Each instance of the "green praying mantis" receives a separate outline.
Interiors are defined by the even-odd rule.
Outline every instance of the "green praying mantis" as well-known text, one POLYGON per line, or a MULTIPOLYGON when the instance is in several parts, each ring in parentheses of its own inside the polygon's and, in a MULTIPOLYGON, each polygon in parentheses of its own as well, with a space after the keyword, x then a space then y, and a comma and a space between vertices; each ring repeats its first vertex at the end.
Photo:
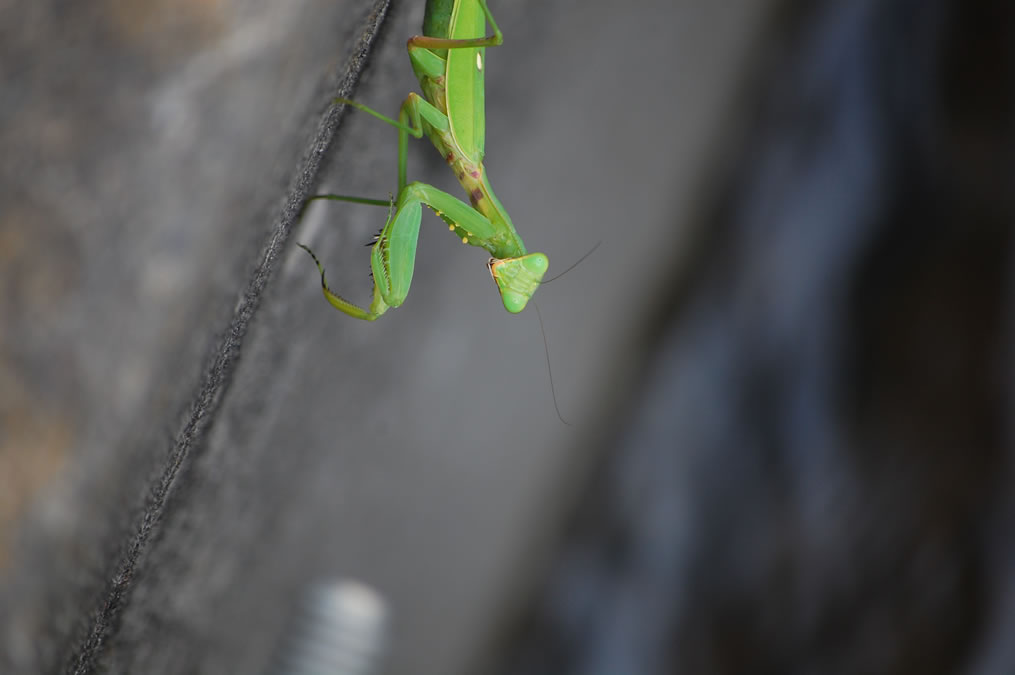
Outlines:
POLYGON ((550 262, 544 253, 528 253, 508 214, 495 195, 483 167, 485 140, 484 64, 485 47, 501 45, 504 38, 484 0, 427 0, 423 24, 423 35, 410 38, 407 45, 410 60, 424 96, 411 92, 402 104, 397 121, 348 99, 336 99, 336 103, 348 104, 398 128, 398 195, 391 201, 328 194, 311 197, 308 201, 326 199, 390 207, 388 219, 372 246, 371 267, 374 285, 372 304, 365 310, 329 289, 322 264, 308 247, 299 244, 313 259, 319 270, 324 296, 338 311, 371 322, 406 300, 413 274, 423 204, 436 212, 463 243, 482 247, 492 255, 487 264, 507 312, 520 313, 541 283, 550 262), (428 184, 406 181, 408 135, 420 138, 425 134, 449 164, 468 195, 470 205, 428 184), (494 33, 486 36, 487 21, 494 33))

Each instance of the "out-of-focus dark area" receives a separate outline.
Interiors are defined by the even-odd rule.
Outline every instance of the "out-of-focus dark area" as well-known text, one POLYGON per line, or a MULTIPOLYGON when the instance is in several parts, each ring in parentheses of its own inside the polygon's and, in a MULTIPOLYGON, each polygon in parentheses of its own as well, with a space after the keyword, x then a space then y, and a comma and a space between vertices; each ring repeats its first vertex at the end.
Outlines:
MULTIPOLYGON (((593 256, 537 294, 559 403, 572 428, 556 419, 542 340, 533 312, 505 315, 479 255, 425 221, 413 289, 405 305, 370 325, 334 313, 320 297, 317 275, 294 241, 314 245, 334 285, 361 302, 369 293, 364 247, 385 214, 371 207, 333 204, 311 210, 290 237, 292 200, 314 180, 327 190, 382 198, 395 182, 395 133, 366 114, 345 113, 321 176, 315 172, 338 114, 327 103, 368 61, 354 98, 391 114, 414 85, 404 43, 420 26, 423 2, 231 0, 0 4, 0 673, 274 673, 326 652, 335 673, 1015 673, 1015 509, 1011 422, 1015 168, 1015 5, 953 0, 741 0, 727 3, 490 1, 506 43, 487 52, 487 170, 530 250, 545 251, 559 272, 601 240, 593 256)), ((411 147, 409 176, 458 193, 443 162, 424 141, 411 147)))
POLYGON ((1015 673, 1015 563, 1012 474, 1013 174, 1015 155, 1015 5, 971 2, 798 2, 786 17, 781 53, 762 71, 746 142, 706 219, 694 263, 675 277, 669 310, 646 368, 645 384, 587 493, 535 603, 508 649, 515 673, 1015 673))

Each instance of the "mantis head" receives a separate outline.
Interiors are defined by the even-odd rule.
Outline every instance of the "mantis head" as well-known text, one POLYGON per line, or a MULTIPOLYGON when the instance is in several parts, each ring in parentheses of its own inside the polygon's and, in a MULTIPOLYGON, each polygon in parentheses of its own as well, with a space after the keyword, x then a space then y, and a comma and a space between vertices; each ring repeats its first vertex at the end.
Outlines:
POLYGON ((548 257, 542 253, 532 253, 520 257, 503 259, 490 258, 488 268, 498 287, 505 308, 508 312, 517 313, 522 311, 538 287, 548 268, 548 257))

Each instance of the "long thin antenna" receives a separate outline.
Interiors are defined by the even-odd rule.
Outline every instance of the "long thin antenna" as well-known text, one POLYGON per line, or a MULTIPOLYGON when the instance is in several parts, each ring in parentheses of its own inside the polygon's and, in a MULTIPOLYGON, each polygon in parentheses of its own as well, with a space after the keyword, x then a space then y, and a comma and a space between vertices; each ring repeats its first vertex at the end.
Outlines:
POLYGON ((541 330, 544 345, 544 349, 552 396, 555 410, 559 420, 565 425, 569 427, 573 425, 563 418, 560 412, 557 400, 550 361, 547 338, 540 310, 534 300, 531 301, 536 310, 541 330))
POLYGON ((574 263, 562 272, 544 281, 540 282, 540 285, 545 285, 563 276, 575 268, 598 249, 602 243, 601 239, 586 253, 574 263))

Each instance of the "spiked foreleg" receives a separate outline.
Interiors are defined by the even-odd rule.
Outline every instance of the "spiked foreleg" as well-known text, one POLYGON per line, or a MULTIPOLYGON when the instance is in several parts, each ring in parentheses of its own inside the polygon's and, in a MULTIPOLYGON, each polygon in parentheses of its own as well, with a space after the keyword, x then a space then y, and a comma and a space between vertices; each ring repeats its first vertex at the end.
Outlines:
POLYGON ((504 239, 503 231, 465 203, 447 193, 425 184, 414 182, 405 186, 395 203, 394 209, 372 248, 371 265, 374 281, 373 301, 368 309, 355 305, 331 290, 327 284, 323 267, 309 248, 302 246, 312 256, 320 271, 323 292, 329 303, 337 309, 356 318, 372 321, 379 317, 390 307, 399 307, 409 294, 414 268, 423 204, 435 211, 465 243, 483 247, 495 257, 491 267, 506 309, 512 312, 520 312, 537 287, 547 267, 546 256, 540 253, 527 254, 518 239, 504 239))

